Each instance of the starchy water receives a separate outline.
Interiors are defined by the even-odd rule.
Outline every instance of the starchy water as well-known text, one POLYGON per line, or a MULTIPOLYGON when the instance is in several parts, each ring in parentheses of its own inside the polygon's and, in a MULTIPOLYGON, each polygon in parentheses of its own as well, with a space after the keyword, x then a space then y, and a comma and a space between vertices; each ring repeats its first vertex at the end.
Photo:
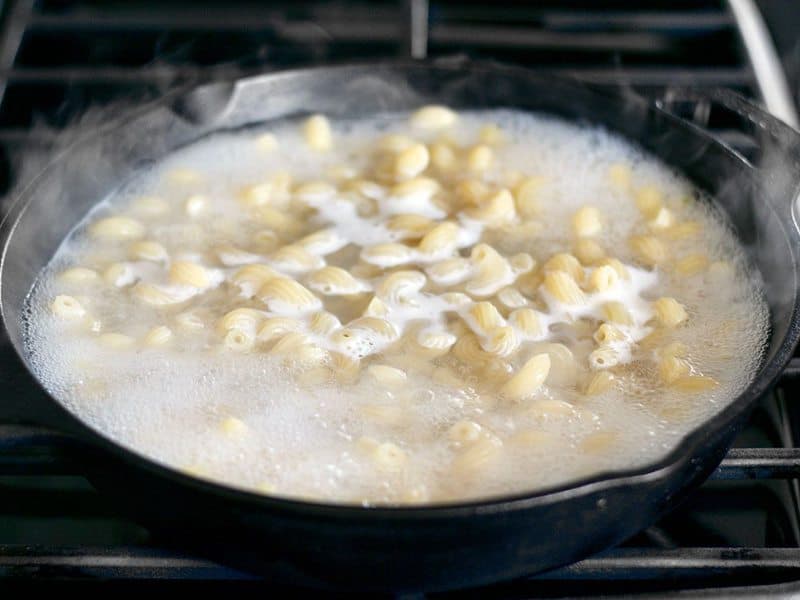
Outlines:
POLYGON ((408 114, 333 123, 330 150, 297 121, 211 136, 175 152, 99 202, 62 245, 33 288, 26 313, 27 349, 36 374, 53 396, 90 425, 130 449, 172 467, 237 487, 283 496, 363 505, 449 502, 520 493, 560 485, 592 474, 641 467, 665 455, 689 432, 718 412, 748 385, 760 363, 768 331, 768 314, 757 277, 720 212, 682 176, 606 130, 516 111, 493 109, 409 124, 408 114), (549 368, 541 385, 512 379, 528 364, 532 374, 545 360, 549 368), (559 294, 553 272, 577 284, 571 300, 559 294), (656 304, 659 298, 674 299, 683 312, 670 324, 671 304, 656 304), (626 318, 614 318, 606 310, 614 301, 625 307, 626 318), (447 220, 440 242, 424 236, 447 220), (424 159, 408 153, 413 142, 425 144, 424 159), (592 278, 595 272, 614 279, 607 285, 592 278), (587 226, 575 215, 589 206, 587 226))

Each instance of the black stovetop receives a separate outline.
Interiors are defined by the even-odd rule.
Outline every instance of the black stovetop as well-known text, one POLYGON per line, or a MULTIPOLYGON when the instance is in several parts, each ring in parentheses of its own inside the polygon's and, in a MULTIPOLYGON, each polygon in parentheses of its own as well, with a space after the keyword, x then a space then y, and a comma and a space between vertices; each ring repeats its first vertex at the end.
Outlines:
MULTIPOLYGON (((738 39, 736 21, 719 1, 662 1, 639 3, 621 1, 543 2, 354 1, 254 2, 140 2, 20 0, 4 3, 0 33, 0 187, 10 189, 27 165, 50 152, 59 128, 73 121, 84 109, 125 98, 153 98, 176 85, 300 65, 406 55, 412 50, 434 56, 467 55, 516 62, 612 85, 623 82, 647 94, 661 94, 672 83, 728 87, 757 98, 760 92, 738 39), (410 16, 428 10, 427 28, 411 42, 410 16)), ((709 597, 731 597, 737 589, 746 597, 799 593, 800 571, 800 453, 794 449, 800 434, 800 409, 793 405, 800 391, 800 359, 795 359, 773 394, 763 400, 720 469, 681 508, 616 549, 547 574, 459 594, 477 597, 518 598, 670 593, 679 589, 705 590, 709 597)), ((89 484, 91 466, 76 459, 55 435, 16 422, 14 406, 27 399, 13 397, 6 386, 0 405, 0 586, 5 582, 59 581, 85 584, 100 580, 128 584, 172 583, 259 593, 288 591, 196 557, 178 556, 161 548, 157 534, 124 517, 89 484)), ((746 139, 723 123, 717 133, 747 153, 746 139)), ((788 18, 782 13, 777 33, 786 36, 788 18)), ((761 3, 771 10, 787 7, 774 0, 761 3)))

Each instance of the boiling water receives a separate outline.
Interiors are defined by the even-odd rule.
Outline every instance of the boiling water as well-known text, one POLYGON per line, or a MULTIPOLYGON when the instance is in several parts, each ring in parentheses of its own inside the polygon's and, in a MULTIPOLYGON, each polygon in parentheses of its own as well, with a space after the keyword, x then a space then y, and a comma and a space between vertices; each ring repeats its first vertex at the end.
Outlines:
MULTIPOLYGON (((261 132, 219 133, 173 154, 100 203, 68 237, 32 289, 26 319, 27 347, 35 372, 50 392, 87 423, 129 448, 165 464, 232 485, 278 495, 361 504, 440 502, 521 492, 561 484, 594 473, 642 466, 659 458, 743 390, 755 373, 767 338, 767 309, 755 274, 746 268, 743 254, 724 220, 684 179, 642 152, 603 130, 510 110, 463 113, 455 126, 443 131, 409 129, 405 115, 334 124, 333 148, 327 152, 310 151, 296 122, 270 128, 278 147, 261 132), (468 256, 475 242, 487 242, 505 257, 528 252, 540 266, 552 255, 574 249, 573 214, 587 204, 599 209, 603 227, 591 239, 627 266, 631 279, 577 307, 554 299, 541 287, 523 292, 524 302, 538 312, 543 332, 523 340, 513 357, 473 366, 445 354, 411 352, 407 340, 422 331, 460 336, 474 327, 469 310, 476 300, 492 300, 506 319, 511 311, 493 293, 446 303, 441 295, 464 287, 431 280, 406 295, 403 308, 390 305, 391 319, 404 337, 395 342, 354 328, 356 339, 309 331, 308 322, 323 306, 345 324, 360 315, 390 270, 425 270, 445 258, 468 256), (425 142, 443 139, 458 155, 456 170, 427 169, 445 188, 435 196, 393 198, 390 183, 360 189, 346 178, 376 176, 375 138, 388 132, 407 133, 425 142), (302 282, 325 263, 350 268, 363 288, 358 295, 337 298, 318 294, 312 310, 295 309, 254 297, 257 290, 231 284, 232 275, 247 263, 262 263, 302 282), (259 320, 279 313, 305 323, 308 346, 326 350, 312 367, 272 351, 265 342, 239 353, 224 345, 218 322, 227 311, 239 307, 254 308, 259 320), (437 221, 449 214, 460 226, 458 242, 441 256, 424 256, 412 247, 403 265, 358 262, 362 247, 398 239, 383 223, 397 213, 415 213, 437 221), (536 181, 535 207, 501 226, 489 226, 447 208, 461 179, 481 180, 489 189, 516 188, 530 176, 536 181), (602 302, 621 300, 634 316, 608 390, 586 393, 598 365, 589 363, 602 302), (628 242, 629 236, 652 232, 634 198, 644 189, 655 189, 676 222, 652 234, 667 243, 671 259, 655 268, 639 264, 628 242), (169 257, 155 261, 129 257, 132 240, 103 241, 86 234, 91 224, 108 215, 128 215, 144 225, 146 238, 161 243, 169 257), (275 209, 294 218, 292 225, 276 227, 273 214, 265 223, 258 198, 249 207, 241 195, 281 173, 290 173, 294 188, 275 209), (682 361, 715 385, 691 392, 665 383, 659 377, 660 352, 673 341, 685 344, 682 361), (521 400, 505 398, 497 381, 510 377, 531 355, 549 354, 551 367, 545 384, 521 400), (330 230, 326 247, 311 270, 274 260, 276 247, 322 229, 330 230), (462 161, 487 122, 499 125, 503 140, 494 144, 492 165, 470 174, 462 161), (168 265, 179 259, 205 265, 208 285, 193 288, 168 282, 168 265), (689 319, 673 329, 659 328, 650 303, 661 296, 675 297, 685 308, 689 319), (150 306, 130 291, 144 281, 182 299, 165 306, 150 306), (86 314, 64 321, 50 308, 59 294, 74 297, 86 314), (392 385, 369 374, 374 363, 402 369, 408 378, 392 385), (152 348, 143 343, 149 331, 163 324, 173 332, 168 344, 152 348), (296 183, 319 180, 336 182, 339 192, 300 192, 296 183), (330 361, 337 350, 348 364, 360 360, 362 369, 343 378, 330 361), (705 258, 697 272, 682 276, 674 265, 695 253, 705 258), (63 278, 61 272, 75 266, 90 268, 102 276, 63 278), (681 236, 678 224, 697 224, 696 231, 681 236)), ((534 275, 521 268, 501 284, 517 284, 534 275)))

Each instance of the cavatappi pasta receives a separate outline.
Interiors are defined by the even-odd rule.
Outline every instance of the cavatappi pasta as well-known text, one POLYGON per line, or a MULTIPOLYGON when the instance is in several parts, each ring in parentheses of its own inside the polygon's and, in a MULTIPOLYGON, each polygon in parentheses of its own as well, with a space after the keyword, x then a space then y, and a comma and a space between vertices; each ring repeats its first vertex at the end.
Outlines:
POLYGON ((38 377, 69 408, 122 443, 187 472, 264 493, 366 505, 447 502, 519 492, 560 484, 592 473, 641 465, 658 457, 742 389, 756 370, 766 331, 766 307, 732 235, 704 197, 666 167, 604 131, 512 111, 458 112, 442 106, 426 106, 411 114, 338 122, 319 115, 249 133, 220 134, 177 152, 96 207, 68 239, 38 281, 30 298, 27 343, 38 377))

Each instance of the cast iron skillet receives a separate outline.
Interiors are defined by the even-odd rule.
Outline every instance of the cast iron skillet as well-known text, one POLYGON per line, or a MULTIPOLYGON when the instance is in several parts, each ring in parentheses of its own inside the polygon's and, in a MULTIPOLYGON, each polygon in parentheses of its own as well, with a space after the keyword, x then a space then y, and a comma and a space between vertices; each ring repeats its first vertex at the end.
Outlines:
POLYGON ((181 547, 254 572, 287 577, 306 584, 361 589, 441 589, 478 585, 540 571, 571 562, 619 542, 652 523, 713 472, 754 402, 767 391, 791 356, 800 328, 797 285, 800 236, 797 225, 800 135, 731 92, 675 90, 661 102, 648 102, 625 90, 600 89, 522 69, 489 64, 453 64, 404 63, 336 67, 286 72, 204 87, 188 95, 125 118, 112 127, 93 132, 56 159, 30 186, 20 192, 2 225, 1 306, 7 340, 1 358, 6 397, 31 410, 32 419, 76 437, 93 449, 84 460, 99 467, 94 482, 124 507, 181 547), (21 327, 23 304, 34 279, 71 228, 97 200, 142 165, 209 132, 313 112, 323 112, 335 118, 414 108, 431 101, 459 108, 511 107, 548 112, 577 121, 601 124, 620 133, 690 176, 698 185, 714 193, 763 278, 771 313, 771 335, 759 372, 750 386, 719 414, 686 437, 668 457, 649 467, 600 475, 552 490, 476 502, 415 508, 363 508, 270 498, 199 480, 157 464, 118 445, 59 406, 27 370, 21 327), (750 162, 704 131, 675 115, 688 107, 695 111, 711 109, 712 120, 732 120, 752 135, 757 156, 750 162))

